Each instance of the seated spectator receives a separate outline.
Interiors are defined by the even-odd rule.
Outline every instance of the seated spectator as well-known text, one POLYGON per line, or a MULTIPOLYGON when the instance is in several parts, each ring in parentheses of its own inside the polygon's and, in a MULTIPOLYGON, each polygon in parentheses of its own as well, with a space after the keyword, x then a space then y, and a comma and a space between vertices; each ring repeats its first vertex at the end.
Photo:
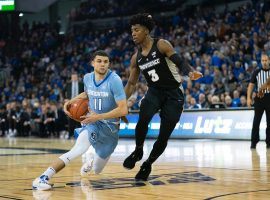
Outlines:
POLYGON ((201 83, 206 84, 212 84, 214 79, 212 75, 211 75, 209 70, 207 68, 204 72, 204 75, 201 79, 201 83))
POLYGON ((201 106, 201 108, 208 108, 209 107, 209 103, 206 101, 205 94, 201 93, 200 92, 199 99, 199 103, 201 106))
POLYGON ((189 109, 201 109, 201 105, 197 103, 195 98, 192 97, 190 100, 190 104, 189 109))
POLYGON ((212 109, 225 109, 226 107, 226 105, 222 102, 220 102, 220 100, 218 96, 213 96, 211 100, 211 103, 209 108, 212 109))
POLYGON ((240 98, 240 106, 238 107, 247 107, 247 102, 245 94, 244 96, 243 94, 240 98))
POLYGON ((225 101, 226 107, 232 107, 232 100, 230 96, 228 95, 226 96, 225 97, 225 101))
POLYGON ((223 83, 219 82, 218 82, 214 85, 216 85, 216 88, 214 92, 215 95, 219 95, 225 92, 225 88, 223 83))
POLYGON ((233 92, 232 107, 239 107, 240 105, 240 101, 239 94, 238 90, 234 90, 233 92))

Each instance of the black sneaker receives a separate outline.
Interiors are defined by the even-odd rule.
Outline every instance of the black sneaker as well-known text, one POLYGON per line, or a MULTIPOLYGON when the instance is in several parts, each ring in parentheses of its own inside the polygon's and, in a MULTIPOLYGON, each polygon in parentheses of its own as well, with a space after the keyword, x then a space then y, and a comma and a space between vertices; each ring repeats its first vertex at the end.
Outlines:
POLYGON ((136 150, 132 152, 130 156, 129 156, 125 159, 123 164, 124 168, 131 169, 132 169, 136 166, 135 165, 136 162, 141 160, 143 156, 143 149, 134 149, 136 150))
POLYGON ((138 173, 136 174, 135 178, 136 180, 140 180, 147 181, 148 178, 151 172, 152 166, 149 162, 144 162, 141 167, 138 173))
POLYGON ((251 143, 250 149, 256 149, 256 144, 255 143, 251 143))

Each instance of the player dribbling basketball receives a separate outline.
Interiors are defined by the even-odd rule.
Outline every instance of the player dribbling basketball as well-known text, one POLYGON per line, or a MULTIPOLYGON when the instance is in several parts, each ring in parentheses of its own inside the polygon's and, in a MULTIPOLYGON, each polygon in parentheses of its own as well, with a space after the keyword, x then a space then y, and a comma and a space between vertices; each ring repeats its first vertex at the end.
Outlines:
MULTIPOLYGON (((119 117, 126 115, 128 113, 127 106, 126 97, 121 79, 117 74, 108 69, 109 67, 109 57, 105 51, 98 51, 93 54, 92 64, 94 68, 94 72, 85 75, 84 78, 85 91, 69 101, 64 106, 65 113, 70 117, 72 117, 67 109, 69 104, 79 98, 89 98, 89 107, 91 111, 91 115, 84 116, 82 121, 83 127, 74 130, 78 136, 75 144, 72 149, 55 160, 49 168, 33 181, 33 189, 40 190, 48 190, 52 188, 49 182, 53 175, 60 171, 70 162, 87 151, 91 145, 95 150, 93 165, 93 171, 97 174, 101 172, 105 166, 118 143, 119 117)), ((91 166, 87 169, 91 171, 91 166)))

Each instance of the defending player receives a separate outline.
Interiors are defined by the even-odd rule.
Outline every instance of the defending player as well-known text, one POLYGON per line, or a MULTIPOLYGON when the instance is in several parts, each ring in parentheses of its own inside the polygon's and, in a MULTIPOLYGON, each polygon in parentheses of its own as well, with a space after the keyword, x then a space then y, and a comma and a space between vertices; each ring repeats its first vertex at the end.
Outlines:
POLYGON ((147 82, 149 88, 144 98, 141 102, 139 117, 135 130, 136 142, 136 147, 130 156, 125 159, 123 166, 128 169, 134 168, 136 162, 142 159, 144 142, 148 131, 148 125, 154 115, 160 110, 160 114, 161 122, 159 135, 147 160, 142 165, 140 170, 135 177, 136 179, 143 180, 147 180, 149 175, 151 172, 152 165, 164 151, 167 145, 168 140, 171 134, 180 118, 183 109, 184 99, 183 90, 181 90, 181 81, 180 74, 187 75, 194 80, 200 78, 202 74, 193 70, 184 59, 179 56, 168 41, 163 39, 156 39, 151 37, 150 33, 154 25, 154 22, 151 16, 147 14, 138 14, 133 16, 130 22, 133 41, 137 45, 139 49, 131 58, 130 71, 130 75, 125 91, 128 99, 134 91, 141 70, 147 82))
POLYGON ((64 111, 68 116, 72 117, 67 109, 68 105, 74 100, 80 98, 89 98, 89 107, 91 111, 91 115, 83 116, 82 124, 84 124, 81 128, 75 129, 79 134, 75 144, 71 150, 61 156, 52 163, 52 165, 37 178, 32 182, 33 189, 42 190, 48 190, 52 188, 48 181, 52 178, 52 176, 61 170, 73 160, 87 151, 91 144, 95 150, 95 155, 93 163, 93 169, 96 174, 100 173, 105 166, 118 143, 119 117, 126 115, 128 113, 127 106, 126 97, 121 79, 117 74, 108 69, 109 65, 109 57, 105 51, 98 51, 93 54, 92 64, 94 68, 94 72, 84 75, 84 81, 85 91, 76 97, 72 99, 64 105, 64 111))

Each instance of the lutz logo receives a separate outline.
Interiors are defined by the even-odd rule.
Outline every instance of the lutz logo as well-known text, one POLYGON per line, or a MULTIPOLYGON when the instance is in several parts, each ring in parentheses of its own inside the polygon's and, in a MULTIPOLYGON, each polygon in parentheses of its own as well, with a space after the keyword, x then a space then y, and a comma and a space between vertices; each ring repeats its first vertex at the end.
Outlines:
POLYGON ((200 134, 204 133, 209 134, 213 132, 219 134, 228 134, 231 132, 231 128, 233 123, 233 120, 231 119, 223 119, 221 118, 223 117, 219 116, 215 119, 205 119, 204 121, 202 116, 198 116, 194 132, 196 134, 200 134))
POLYGON ((89 187, 93 189, 94 190, 103 190, 112 189, 127 188, 140 187, 144 186, 149 185, 149 184, 154 186, 163 185, 177 184, 186 183, 197 182, 214 181, 215 179, 211 177, 204 175, 201 173, 194 171, 193 172, 189 172, 175 173, 168 174, 154 175, 150 176, 147 182, 141 181, 137 181, 133 178, 114 178, 110 179, 92 180, 85 180, 85 179, 79 182, 71 182, 66 184, 67 186, 74 187, 89 187))

